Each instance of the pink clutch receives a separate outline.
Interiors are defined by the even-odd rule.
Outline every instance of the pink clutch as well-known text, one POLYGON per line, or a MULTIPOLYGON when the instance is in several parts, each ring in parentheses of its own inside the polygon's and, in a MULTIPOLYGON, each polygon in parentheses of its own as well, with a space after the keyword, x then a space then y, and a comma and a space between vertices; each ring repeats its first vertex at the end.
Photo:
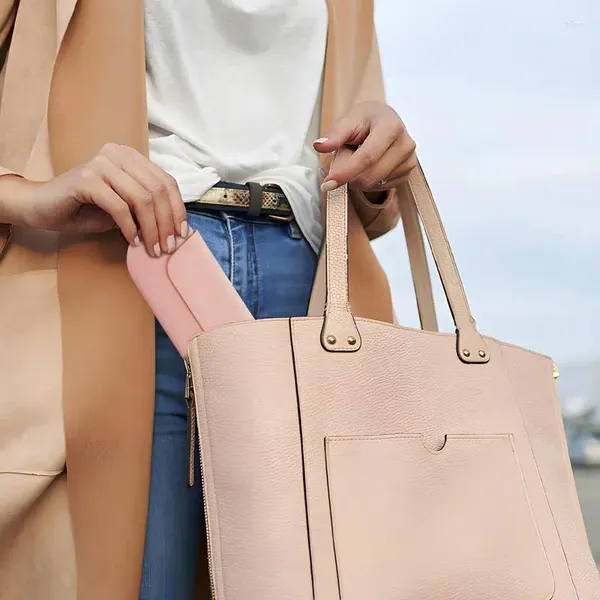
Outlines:
POLYGON ((194 232, 180 242, 173 254, 165 254, 158 258, 150 257, 143 246, 129 248, 127 262, 130 275, 151 309, 182 357, 187 357, 189 341, 198 334, 223 324, 252 320, 251 314, 199 233, 194 232))

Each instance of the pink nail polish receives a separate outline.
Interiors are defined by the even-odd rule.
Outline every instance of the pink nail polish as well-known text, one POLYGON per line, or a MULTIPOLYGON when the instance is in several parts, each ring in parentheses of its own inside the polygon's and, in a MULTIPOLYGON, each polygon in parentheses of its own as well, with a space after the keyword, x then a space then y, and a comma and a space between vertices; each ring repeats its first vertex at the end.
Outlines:
POLYGON ((172 253, 175 249, 176 244, 175 237, 176 236, 172 235, 167 238, 167 245, 168 253, 172 253))
POLYGON ((186 239, 189 233, 189 226, 187 221, 183 221, 181 225, 181 237, 186 239))
POLYGON ((140 246, 141 242, 139 235, 136 235, 133 241, 135 247, 140 246))
POLYGON ((330 180, 322 184, 321 189, 324 192, 329 192, 334 190, 339 187, 338 182, 334 180, 330 180))

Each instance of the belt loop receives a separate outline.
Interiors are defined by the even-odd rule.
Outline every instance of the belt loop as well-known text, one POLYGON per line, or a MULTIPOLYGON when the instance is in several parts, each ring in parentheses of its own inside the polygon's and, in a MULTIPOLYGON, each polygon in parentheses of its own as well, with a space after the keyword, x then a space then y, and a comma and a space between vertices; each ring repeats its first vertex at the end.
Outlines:
POLYGON ((303 235, 301 231, 299 226, 295 220, 291 220, 288 225, 289 229, 289 234, 292 239, 297 240, 301 240, 303 239, 303 235))
POLYGON ((260 215, 262 208, 262 198, 263 186, 255 182, 246 182, 250 192, 250 200, 249 204, 248 213, 247 213, 249 217, 256 217, 260 215))

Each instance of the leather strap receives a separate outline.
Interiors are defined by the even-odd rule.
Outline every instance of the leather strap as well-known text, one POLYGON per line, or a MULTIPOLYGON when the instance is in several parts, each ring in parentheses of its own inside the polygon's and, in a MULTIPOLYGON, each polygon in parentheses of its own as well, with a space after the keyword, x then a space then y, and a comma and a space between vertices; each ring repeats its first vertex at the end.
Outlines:
POLYGON ((400 210, 407 248, 419 316, 422 329, 435 332, 439 330, 433 294, 430 272, 421 228, 417 209, 412 194, 400 200, 400 210))
MULTIPOLYGON (((187 202, 188 206, 198 206, 205 208, 228 211, 242 211, 247 214, 251 206, 251 186, 227 182, 220 181, 208 190, 201 197, 187 202)), ((259 207, 261 215, 293 218, 291 206, 284 192, 277 185, 261 185, 257 183, 251 183, 255 190, 254 200, 255 204, 254 211, 259 207), (260 207, 256 206, 260 198, 260 207)))
MULTIPOLYGON (((409 189, 429 242, 456 327, 457 337, 457 353, 460 360, 466 363, 485 363, 489 361, 489 352, 483 339, 477 330, 441 219, 420 164, 409 175, 409 189)), ((346 185, 329 193, 327 198, 326 243, 327 250, 326 265, 326 298, 325 315, 321 338, 323 346, 327 351, 357 351, 360 347, 360 337, 350 310, 348 295, 347 235, 348 189, 346 185)))
POLYGON ((321 335, 321 343, 326 350, 338 352, 354 352, 360 349, 361 343, 359 332, 350 309, 349 298, 348 273, 348 184, 327 193, 326 207, 326 249, 325 258, 326 290, 325 317, 321 335))
POLYGON ((255 182, 247 182, 250 194, 249 202, 248 215, 250 217, 256 217, 261 214, 262 204, 262 185, 255 182))
MULTIPOLYGON (((401 216, 404 230, 421 327, 425 330, 432 331, 439 331, 429 269, 423 236, 417 211, 412 194, 401 194, 399 198, 401 216)), ((324 242, 320 253, 316 272, 313 284, 308 312, 308 316, 319 316, 324 314, 326 290, 326 243, 324 242)))

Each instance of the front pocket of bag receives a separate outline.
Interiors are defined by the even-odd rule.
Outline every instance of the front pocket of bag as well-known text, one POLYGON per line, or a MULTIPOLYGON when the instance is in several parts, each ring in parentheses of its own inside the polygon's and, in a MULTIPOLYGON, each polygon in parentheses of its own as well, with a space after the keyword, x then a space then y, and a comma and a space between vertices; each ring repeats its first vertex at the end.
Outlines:
POLYGON ((529 501, 511 435, 448 435, 443 449, 435 452, 427 448, 419 434, 363 437, 327 437, 326 456, 331 513, 341 600, 363 600, 370 597, 379 600, 551 600, 554 596, 554 581, 529 501))

